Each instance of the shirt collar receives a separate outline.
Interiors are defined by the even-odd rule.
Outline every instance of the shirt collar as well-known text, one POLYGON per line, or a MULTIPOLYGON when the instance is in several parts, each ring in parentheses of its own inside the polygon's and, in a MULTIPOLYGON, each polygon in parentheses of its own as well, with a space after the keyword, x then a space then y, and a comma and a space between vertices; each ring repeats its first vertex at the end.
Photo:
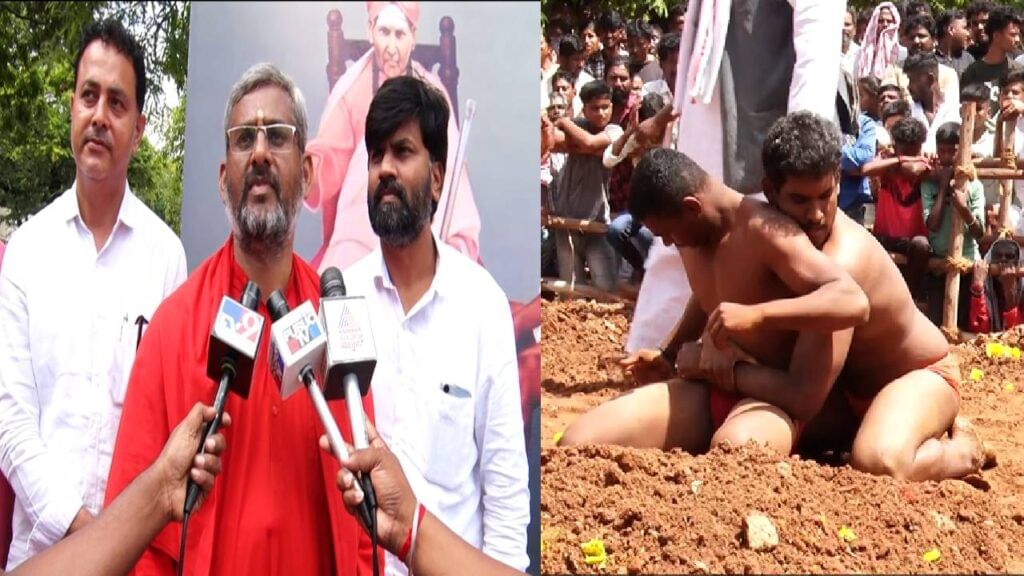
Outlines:
MULTIPOLYGON (((126 181, 124 195, 118 213, 117 221, 130 228, 135 229, 140 223, 141 201, 134 195, 126 181)), ((81 216, 76 194, 77 184, 77 179, 72 187, 63 194, 58 200, 58 209, 63 220, 68 221, 81 216)))
MULTIPOLYGON (((430 285, 419 301, 409 311, 408 316, 412 316, 419 309, 437 295, 443 295, 447 293, 449 271, 451 266, 451 256, 448 252, 451 248, 437 237, 436 233, 432 230, 431 236, 437 251, 437 259, 434 277, 430 285)), ((392 280, 383 256, 383 250, 378 247, 376 259, 378 259, 379 265, 374 275, 374 280, 378 288, 383 288, 391 290, 397 290, 392 280)))

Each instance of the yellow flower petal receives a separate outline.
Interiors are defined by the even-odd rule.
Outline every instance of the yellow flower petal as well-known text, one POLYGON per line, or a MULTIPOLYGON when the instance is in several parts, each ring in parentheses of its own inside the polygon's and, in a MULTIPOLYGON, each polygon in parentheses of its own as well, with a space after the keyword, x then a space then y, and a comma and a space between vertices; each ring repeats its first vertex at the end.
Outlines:
POLYGON ((985 346, 985 352, 987 357, 990 358, 1001 355, 1002 353, 1002 345, 998 342, 988 342, 985 346))
POLYGON ((564 431, 557 431, 553 436, 553 440, 555 444, 559 444, 558 443, 563 436, 564 435, 564 431))
POLYGON ((857 537, 853 530, 846 526, 842 526, 838 532, 839 537, 844 541, 849 543, 854 541, 857 537))
POLYGON ((580 546, 585 555, 585 562, 589 565, 598 565, 598 567, 603 567, 607 559, 603 541, 599 539, 593 539, 580 545, 580 546))
POLYGON ((973 368, 970 373, 969 378, 973 381, 980 381, 983 377, 983 372, 977 368, 973 368))
POLYGON ((1010 349, 1010 356, 1015 360, 1019 360, 1021 359, 1022 353, 1021 349, 1017 347, 1014 347, 1010 349))
POLYGON ((939 560, 941 556, 940 551, 936 548, 927 551, 922 555, 922 559, 927 562, 935 562, 939 560))
POLYGON ((1015 388, 1014 384, 1010 382, 1004 382, 1003 387, 1004 391, 1007 392, 1014 392, 1015 388))

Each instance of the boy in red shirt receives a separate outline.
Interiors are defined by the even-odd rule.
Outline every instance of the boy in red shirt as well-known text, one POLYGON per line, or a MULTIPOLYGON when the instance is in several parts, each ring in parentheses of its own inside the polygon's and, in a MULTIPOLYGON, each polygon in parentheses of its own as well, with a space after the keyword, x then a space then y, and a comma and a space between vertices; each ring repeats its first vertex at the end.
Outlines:
POLYGON ((904 273, 907 283, 916 300, 925 300, 925 277, 929 257, 931 253, 924 221, 920 189, 920 179, 928 170, 927 162, 921 155, 921 148, 928 132, 922 122, 913 118, 902 118, 892 127, 891 134, 895 152, 893 157, 876 159, 863 167, 862 173, 867 176, 879 176, 879 185, 876 195, 875 219, 873 233, 879 241, 888 251, 906 255, 907 263, 904 273))

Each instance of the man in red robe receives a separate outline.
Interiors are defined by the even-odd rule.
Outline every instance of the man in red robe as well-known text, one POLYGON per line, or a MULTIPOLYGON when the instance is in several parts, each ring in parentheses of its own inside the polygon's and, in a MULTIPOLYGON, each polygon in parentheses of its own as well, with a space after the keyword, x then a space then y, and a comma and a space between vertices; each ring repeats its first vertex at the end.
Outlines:
MULTIPOLYGON (((186 282, 159 307, 151 322, 132 371, 114 453, 106 499, 108 504, 158 455, 173 427, 197 401, 211 402, 218 384, 206 376, 209 329, 223 294, 238 299, 247 279, 258 283, 263 300, 274 290, 281 290, 292 309, 307 299, 319 306, 319 278, 315 271, 293 253, 295 218, 312 172, 312 162, 305 150, 307 124, 303 101, 291 80, 271 64, 253 66, 232 89, 226 119, 227 151, 220 168, 220 194, 231 220, 232 232, 223 247, 196 269, 186 282)), ((271 574, 333 575, 368 574, 372 556, 370 541, 345 509, 334 483, 338 461, 318 450, 317 439, 324 432, 308 395, 301 391, 284 401, 268 367, 269 313, 262 302, 258 311, 266 320, 247 401, 231 393, 226 406, 235 423, 224 434, 230 449, 222 457, 223 471, 216 487, 190 520, 185 551, 185 573, 192 575, 271 574)), ((135 567, 134 574, 175 574, 181 529, 174 524, 163 530, 152 542, 135 567)), ((331 410, 348 443, 350 426, 343 403, 332 403, 331 410)), ((369 395, 364 400, 366 414, 374 414, 369 395)))

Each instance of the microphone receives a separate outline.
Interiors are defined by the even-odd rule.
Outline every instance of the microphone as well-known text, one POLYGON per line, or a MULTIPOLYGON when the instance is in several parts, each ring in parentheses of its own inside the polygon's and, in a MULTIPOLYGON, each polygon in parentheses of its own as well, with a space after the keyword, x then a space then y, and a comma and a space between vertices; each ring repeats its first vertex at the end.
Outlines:
MULTIPOLYGON (((305 301, 292 311, 280 291, 274 291, 268 299, 267 304, 272 319, 271 334, 270 364, 273 375, 280 385, 282 398, 286 399, 303 386, 308 390, 318 416, 325 429, 330 445, 336 456, 342 455, 345 448, 340 431, 328 407, 315 372, 322 366, 327 340, 318 318, 310 301, 305 301)), ((365 506, 360 506, 361 515, 367 526, 371 526, 369 511, 363 516, 365 506)))
MULTIPOLYGON (((364 297, 347 297, 342 273, 337 267, 328 267, 321 276, 320 320, 325 329, 327 340, 323 366, 325 388, 324 393, 327 399, 344 398, 348 409, 354 447, 361 450, 369 446, 361 398, 367 393, 376 363, 375 346, 369 318, 369 311, 364 297)), ((359 474, 358 477, 365 496, 360 512, 371 518, 375 517, 376 502, 374 489, 369 475, 359 474)))
MULTIPOLYGON (((248 398, 254 365, 263 329, 264 319, 256 310, 259 302, 259 286, 250 280, 243 291, 241 304, 227 296, 223 297, 211 329, 208 357, 207 373, 210 379, 220 380, 214 402, 216 417, 206 424, 196 454, 204 453, 207 439, 219 429, 226 404, 227 393, 229 389, 244 399, 248 398)), ((200 488, 189 478, 184 510, 185 515, 191 514, 200 494, 200 488)))

